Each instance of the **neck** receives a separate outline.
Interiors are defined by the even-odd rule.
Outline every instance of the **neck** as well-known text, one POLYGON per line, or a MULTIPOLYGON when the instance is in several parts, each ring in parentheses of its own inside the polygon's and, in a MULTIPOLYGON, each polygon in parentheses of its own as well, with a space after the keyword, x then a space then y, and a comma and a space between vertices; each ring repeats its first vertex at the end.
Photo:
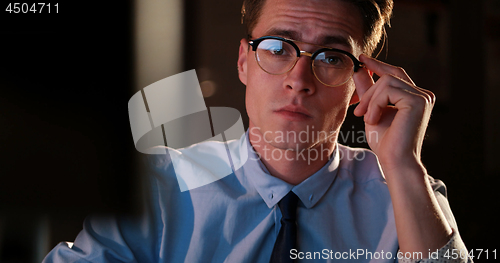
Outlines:
POLYGON ((310 148, 304 147, 286 148, 278 147, 256 135, 251 132, 249 134, 250 142, 255 152, 257 152, 260 159, 272 175, 284 181, 293 185, 297 185, 312 175, 323 167, 328 161, 333 152, 336 143, 331 143, 331 141, 336 141, 336 138, 322 143, 318 143, 310 148))

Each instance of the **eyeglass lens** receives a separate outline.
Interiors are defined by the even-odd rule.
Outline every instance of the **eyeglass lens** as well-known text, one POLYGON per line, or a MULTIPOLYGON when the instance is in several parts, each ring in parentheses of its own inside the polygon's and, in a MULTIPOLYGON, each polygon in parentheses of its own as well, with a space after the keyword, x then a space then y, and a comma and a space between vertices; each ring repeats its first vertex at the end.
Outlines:
MULTIPOLYGON (((295 65, 298 58, 296 49, 290 43, 275 39, 266 39, 259 43, 256 52, 256 59, 261 68, 268 73, 277 75, 286 73, 295 65)), ((351 58, 345 54, 334 51, 325 51, 318 54, 317 55, 312 63, 313 72, 318 80, 324 84, 330 86, 338 86, 347 82, 354 72, 354 64, 351 58)))

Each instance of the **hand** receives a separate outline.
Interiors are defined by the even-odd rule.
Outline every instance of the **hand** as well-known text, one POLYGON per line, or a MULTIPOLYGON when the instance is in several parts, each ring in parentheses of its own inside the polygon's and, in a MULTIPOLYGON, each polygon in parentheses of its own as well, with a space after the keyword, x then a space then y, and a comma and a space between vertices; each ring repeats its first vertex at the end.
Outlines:
POLYGON ((377 154, 383 169, 396 169, 400 166, 409 165, 421 165, 420 155, 425 132, 435 100, 434 94, 427 90, 417 87, 403 69, 387 64, 361 54, 360 60, 367 67, 354 74, 354 80, 356 87, 356 91, 360 99, 360 104, 353 110, 356 116, 364 116, 367 141, 372 150, 377 154), (369 71, 381 77, 375 83, 369 71))
POLYGON ((420 160, 420 155, 425 132, 435 100, 434 94, 427 90, 417 87, 403 69, 389 65, 361 54, 360 59, 367 67, 354 74, 356 89, 360 102, 354 111, 355 116, 364 116, 367 140, 371 148, 377 155, 384 173, 392 200, 400 250, 404 252, 420 252, 433 251, 443 246, 450 238, 452 230, 439 205, 428 180, 426 171, 420 160), (381 77, 374 83, 369 71, 381 77))

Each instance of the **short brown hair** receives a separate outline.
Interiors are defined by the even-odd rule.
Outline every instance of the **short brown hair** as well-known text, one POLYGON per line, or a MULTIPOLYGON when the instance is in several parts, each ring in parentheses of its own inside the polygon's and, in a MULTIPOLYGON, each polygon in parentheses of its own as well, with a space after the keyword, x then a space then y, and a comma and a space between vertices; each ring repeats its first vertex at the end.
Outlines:
MULTIPOLYGON (((363 43, 364 51, 367 55, 371 55, 376 48, 383 34, 385 37, 385 25, 390 26, 390 18, 392 14, 393 4, 393 0, 342 0, 352 4, 358 8, 363 19, 363 43)), ((257 24, 257 21, 260 16, 265 0, 244 0, 241 12, 242 14, 242 22, 245 26, 249 36, 257 24)))

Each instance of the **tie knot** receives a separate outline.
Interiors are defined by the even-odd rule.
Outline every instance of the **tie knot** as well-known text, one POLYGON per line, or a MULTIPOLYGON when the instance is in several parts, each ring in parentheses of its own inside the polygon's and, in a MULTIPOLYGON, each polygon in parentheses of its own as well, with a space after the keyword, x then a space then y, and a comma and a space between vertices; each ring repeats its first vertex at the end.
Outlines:
POLYGON ((290 191, 278 204, 282 214, 284 220, 290 220, 294 221, 296 218, 296 210, 299 198, 298 197, 293 191, 290 191))

